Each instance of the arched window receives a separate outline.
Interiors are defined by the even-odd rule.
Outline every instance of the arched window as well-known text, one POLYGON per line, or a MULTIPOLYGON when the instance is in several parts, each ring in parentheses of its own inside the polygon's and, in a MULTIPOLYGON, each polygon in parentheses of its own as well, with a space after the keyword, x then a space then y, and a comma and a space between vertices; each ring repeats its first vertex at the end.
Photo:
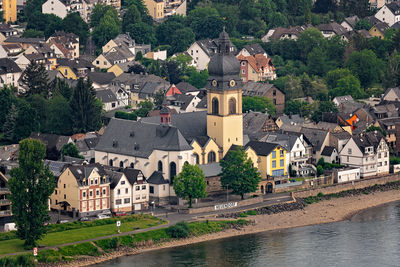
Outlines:
POLYGON ((133 161, 130 165, 131 168, 134 168, 134 164, 133 161))
POLYGON ((229 103, 229 114, 236 114, 236 99, 234 98, 230 98, 229 103))
POLYGON ((161 161, 158 161, 158 171, 161 172, 163 171, 163 165, 161 161))
POLYGON ((189 165, 189 163, 190 162, 186 161, 185 160, 184 165, 189 165))
POLYGON ((213 98, 212 103, 212 114, 217 115, 219 114, 219 102, 217 98, 213 98))
POLYGON ((113 160, 111 158, 109 161, 109 166, 113 166, 113 160))
POLYGON ((121 160, 119 165, 121 169, 122 167, 123 169, 124 165, 123 160, 122 162, 121 160))
POLYGON ((173 180, 176 175, 176 166, 175 162, 171 162, 170 165, 170 183, 173 184, 173 180))
POLYGON ((199 164, 199 155, 196 153, 193 154, 193 155, 195 159, 195 164, 199 164))
POLYGON ((216 157, 215 152, 211 151, 208 153, 208 163, 212 163, 216 161, 216 157))

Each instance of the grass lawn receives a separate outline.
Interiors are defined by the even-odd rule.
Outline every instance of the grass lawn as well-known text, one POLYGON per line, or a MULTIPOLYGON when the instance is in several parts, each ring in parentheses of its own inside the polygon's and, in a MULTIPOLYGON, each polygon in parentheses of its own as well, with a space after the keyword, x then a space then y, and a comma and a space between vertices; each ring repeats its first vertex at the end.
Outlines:
MULTIPOLYGON (((47 234, 39 243, 39 244, 47 246, 51 246, 83 240, 99 237, 110 235, 118 233, 116 224, 109 224, 103 225, 76 229, 57 232, 47 234)), ((148 217, 138 221, 122 222, 120 229, 121 232, 128 232, 140 228, 142 229, 162 224, 162 221, 156 218, 152 218, 148 217)), ((24 251, 23 246, 24 241, 17 239, 8 240, 0 241, 0 254, 6 254, 15 252, 24 251)))

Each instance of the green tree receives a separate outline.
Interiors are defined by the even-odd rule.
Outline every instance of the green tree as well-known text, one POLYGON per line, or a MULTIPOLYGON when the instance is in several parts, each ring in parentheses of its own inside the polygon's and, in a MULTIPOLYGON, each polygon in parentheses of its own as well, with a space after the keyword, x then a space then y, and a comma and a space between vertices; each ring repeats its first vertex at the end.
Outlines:
POLYGON ((150 44, 153 46, 155 45, 156 41, 154 29, 153 27, 143 22, 139 22, 137 23, 128 25, 126 29, 126 31, 130 33, 131 36, 134 36, 134 38, 137 43, 146 44, 150 44))
MULTIPOLYGON (((99 11, 99 14, 92 13, 92 17, 95 16, 96 21, 99 15, 102 15, 101 11, 107 10, 102 17, 100 17, 98 25, 91 21, 91 25, 95 25, 92 34, 94 42, 100 47, 104 45, 110 40, 114 38, 121 33, 121 22, 118 16, 118 14, 114 8, 110 6, 113 9, 105 8, 99 11)), ((94 12, 99 5, 96 5, 94 12)))
POLYGON ((337 81, 337 87, 330 91, 331 96, 333 97, 347 95, 351 95, 353 98, 358 99, 364 97, 364 92, 361 87, 359 81, 356 77, 352 75, 349 75, 337 81))
POLYGON ((155 109, 161 109, 163 101, 164 101, 164 93, 161 89, 161 91, 156 92, 154 98, 154 103, 155 109))
POLYGON ((365 19, 361 19, 357 21, 355 25, 355 29, 357 30, 361 30, 363 29, 368 31, 370 30, 372 26, 369 22, 369 21, 365 19))
POLYGON ((389 56, 388 60, 384 77, 383 84, 385 88, 394 87, 400 85, 400 54, 394 52, 389 56))
POLYGON ((16 98, 15 97, 11 88, 5 86, 1 89, 0 90, 0 127, 3 127, 3 125, 7 119, 8 114, 11 107, 16 98))
POLYGON ((72 133, 73 125, 71 117, 72 111, 69 103, 67 99, 61 95, 55 95, 49 102, 48 114, 47 129, 48 132, 60 135, 71 135, 72 133))
POLYGON ((321 176, 323 173, 323 166, 319 165, 317 167, 317 176, 321 176))
POLYGON ((74 90, 70 103, 74 132, 85 132, 92 131, 100 129, 101 125, 102 125, 101 120, 102 104, 96 97, 95 91, 90 80, 85 81, 83 78, 80 78, 74 90))
POLYGON ((327 84, 329 89, 333 89, 337 87, 337 84, 338 80, 339 80, 346 77, 350 75, 352 75, 349 69, 337 68, 339 69, 332 70, 327 73, 325 77, 325 80, 327 84))
POLYGON ((73 91, 73 90, 66 81, 65 79, 55 78, 50 84, 50 91, 51 91, 53 96, 61 95, 62 96, 67 100, 69 101, 71 98, 73 91))
POLYGON ((89 31, 89 27, 86 22, 82 19, 78 12, 73 12, 75 13, 70 13, 63 19, 62 23, 62 27, 65 32, 68 32, 76 34, 79 38, 79 43, 85 45, 86 43, 89 31))
POLYGON ((327 67, 327 64, 326 55, 322 49, 318 47, 316 48, 315 48, 308 54, 307 59, 308 74, 315 75, 321 76, 325 75, 327 67))
POLYGON ((39 30, 32 29, 28 29, 23 32, 22 37, 29 38, 44 38, 45 36, 44 37, 44 32, 39 30))
POLYGON ((196 40, 208 38, 217 38, 222 30, 223 25, 223 21, 218 12, 215 8, 208 6, 206 7, 199 7, 195 9, 190 11, 188 15, 188 24, 195 34, 196 40))
POLYGON ((31 107, 28 102, 24 99, 18 99, 16 106, 17 106, 18 114, 14 128, 13 138, 13 142, 18 142, 23 139, 29 137, 32 132, 39 130, 39 126, 38 117, 36 110, 31 107))
POLYGON ((37 245, 37 241, 41 239, 47 231, 44 223, 50 219, 48 213, 48 199, 53 192, 55 187, 55 180, 48 167, 44 167, 44 159, 46 155, 46 146, 38 140, 31 139, 27 139, 20 142, 18 155, 19 167, 12 169, 10 173, 11 177, 8 182, 11 193, 10 198, 12 205, 12 211, 17 229, 17 236, 25 241, 25 248, 31 248, 37 245))
POLYGON ((243 200, 246 193, 255 192, 261 179, 259 172, 253 165, 251 160, 243 149, 242 147, 237 147, 237 149, 229 151, 223 160, 220 161, 222 171, 220 180, 223 187, 227 187, 232 189, 234 194, 240 195, 243 200))
POLYGON ((71 157, 84 159, 84 158, 80 153, 77 147, 74 143, 68 143, 64 145, 63 146, 61 149, 61 159, 65 158, 63 157, 65 156, 69 156, 71 157))
POLYGON ((337 9, 337 4, 336 0, 316 0, 315 2, 313 11, 317 13, 326 13, 331 12, 335 13, 335 12, 337 9))
POLYGON ((331 101, 322 101, 318 103, 317 102, 317 107, 313 114, 312 115, 312 120, 316 122, 318 122, 322 120, 322 114, 326 112, 336 112, 338 111, 336 105, 331 101))
POLYGON ((174 190, 177 196, 181 198, 185 199, 189 201, 189 208, 193 207, 192 206, 192 199, 203 198, 207 196, 206 187, 205 176, 203 172, 199 166, 195 165, 185 164, 183 167, 181 172, 174 178, 173 182, 174 186, 174 190))
POLYGON ((21 80, 22 84, 24 85, 27 90, 26 94, 27 96, 35 94, 39 94, 46 98, 49 97, 49 84, 48 75, 45 68, 42 64, 38 64, 34 61, 32 61, 27 67, 23 73, 21 80))
POLYGON ((130 5, 123 17, 122 24, 122 31, 123 29, 124 33, 129 25, 141 22, 141 15, 139 10, 135 4, 131 4, 133 5, 130 5))
POLYGON ((11 104, 11 106, 5 122, 2 128, 3 134, 3 139, 9 142, 12 142, 14 139, 14 129, 18 115, 18 112, 14 104, 11 104))
POLYGON ((297 44, 301 52, 301 56, 303 60, 307 59, 308 55, 312 50, 317 48, 324 49, 326 45, 327 41, 319 30, 315 28, 311 28, 304 31, 303 31, 297 41, 297 44))
POLYGON ((185 80, 189 83, 197 88, 204 88, 209 77, 208 70, 206 69, 199 72, 194 68, 196 67, 188 67, 186 71, 186 75, 187 79, 183 79, 185 80))
POLYGON ((384 64, 382 60, 378 59, 376 55, 373 51, 369 50, 363 50, 360 52, 355 51, 350 55, 346 63, 345 62, 345 67, 349 69, 360 81, 361 85, 365 88, 371 86, 375 82, 379 82, 381 78, 382 74, 382 70, 384 69, 384 64))
POLYGON ((244 96, 242 100, 242 108, 244 112, 252 111, 265 112, 267 111, 269 115, 275 115, 276 111, 276 107, 275 106, 270 99, 266 98, 267 97, 254 96, 248 97, 250 96, 244 96))
POLYGON ((179 29, 174 32, 172 36, 171 40, 169 44, 171 45, 170 54, 174 54, 174 53, 186 51, 195 40, 195 35, 192 30, 192 29, 186 27, 186 28, 179 29))
POLYGON ((140 117, 146 117, 149 111, 153 110, 154 106, 152 102, 149 100, 145 100, 147 101, 140 102, 138 105, 139 109, 136 112, 137 116, 140 117))

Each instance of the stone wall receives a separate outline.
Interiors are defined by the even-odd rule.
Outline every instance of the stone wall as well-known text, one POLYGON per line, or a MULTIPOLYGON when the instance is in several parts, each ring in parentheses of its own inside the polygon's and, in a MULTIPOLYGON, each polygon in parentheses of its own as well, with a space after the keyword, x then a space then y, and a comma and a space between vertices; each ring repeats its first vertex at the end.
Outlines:
POLYGON ((294 192, 294 197, 298 198, 302 198, 310 196, 315 196, 319 193, 327 194, 331 194, 353 189, 360 189, 372 186, 376 184, 380 185, 385 184, 391 182, 400 181, 400 172, 395 174, 391 174, 371 177, 367 179, 363 179, 355 181, 337 184, 335 184, 328 186, 315 188, 311 188, 307 190, 294 192))

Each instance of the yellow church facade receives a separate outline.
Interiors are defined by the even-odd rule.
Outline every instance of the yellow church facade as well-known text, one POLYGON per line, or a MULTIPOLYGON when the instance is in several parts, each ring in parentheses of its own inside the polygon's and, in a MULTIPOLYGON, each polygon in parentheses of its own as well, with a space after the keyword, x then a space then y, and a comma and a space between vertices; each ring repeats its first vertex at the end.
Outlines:
POLYGON ((7 23, 11 22, 15 22, 17 19, 17 0, 3 0, 2 4, 3 12, 3 18, 7 23))

